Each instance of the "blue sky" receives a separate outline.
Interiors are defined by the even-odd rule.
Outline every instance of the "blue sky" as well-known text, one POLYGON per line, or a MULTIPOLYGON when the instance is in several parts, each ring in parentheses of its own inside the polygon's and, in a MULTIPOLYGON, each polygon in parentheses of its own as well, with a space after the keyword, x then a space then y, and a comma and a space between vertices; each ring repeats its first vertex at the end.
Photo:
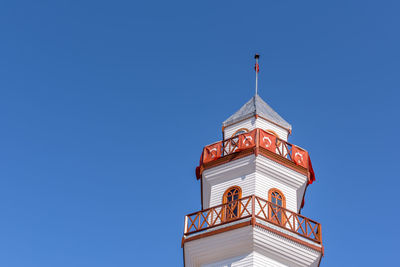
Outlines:
POLYGON ((399 178, 398 162, 400 45, 398 1, 316 1, 82 1, 3 1, 0 6, 0 265, 9 267, 134 266, 183 266, 180 243, 183 231, 184 215, 200 209, 200 186, 193 173, 203 146, 221 139, 221 123, 254 94, 253 54, 261 53, 260 96, 294 126, 289 141, 307 149, 310 153, 318 180, 308 190, 303 214, 322 223, 322 230, 326 253, 321 266, 392 266, 397 260, 399 232, 399 178))

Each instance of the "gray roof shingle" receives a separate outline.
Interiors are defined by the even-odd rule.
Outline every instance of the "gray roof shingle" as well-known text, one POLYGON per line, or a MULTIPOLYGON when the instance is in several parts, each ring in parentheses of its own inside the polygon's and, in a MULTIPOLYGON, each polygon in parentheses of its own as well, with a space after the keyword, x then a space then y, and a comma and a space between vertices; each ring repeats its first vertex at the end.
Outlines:
POLYGON ((227 126, 251 116, 258 115, 267 119, 275 123, 284 128, 291 130, 292 126, 287 122, 267 104, 260 96, 256 94, 245 104, 235 113, 223 122, 223 127, 227 126))

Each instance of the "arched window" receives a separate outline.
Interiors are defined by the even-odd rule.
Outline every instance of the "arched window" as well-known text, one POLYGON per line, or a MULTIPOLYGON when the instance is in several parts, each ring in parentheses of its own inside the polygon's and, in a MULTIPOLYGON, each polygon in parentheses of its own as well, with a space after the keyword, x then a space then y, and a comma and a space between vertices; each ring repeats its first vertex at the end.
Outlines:
POLYGON ((281 144, 281 140, 280 142, 278 134, 274 131, 270 129, 266 130, 265 131, 273 135, 277 138, 278 138, 276 145, 279 147, 281 144))
POLYGON ((241 128, 237 130, 232 136, 233 137, 237 136, 241 134, 249 132, 249 130, 245 128, 241 128))
POLYGON ((231 151, 229 152, 231 153, 236 151, 238 147, 238 143, 239 139, 238 135, 249 132, 249 130, 245 128, 240 128, 231 136, 230 141, 225 144, 226 146, 227 151, 231 151))
POLYGON ((240 199, 242 194, 241 189, 241 188, 237 186, 235 186, 228 188, 225 192, 223 198, 223 203, 226 204, 224 210, 224 216, 223 216, 225 220, 231 220, 239 217, 240 213, 240 205, 238 199, 240 199))
POLYGON ((266 130, 265 131, 273 135, 278 138, 279 138, 278 134, 274 131, 270 129, 266 130))
POLYGON ((285 198, 282 192, 275 188, 271 188, 273 189, 270 189, 268 194, 269 196, 269 200, 272 204, 271 206, 270 204, 269 214, 269 218, 273 221, 280 224, 284 224, 285 223, 285 219, 283 214, 285 211, 281 208, 286 208, 286 203, 285 198))

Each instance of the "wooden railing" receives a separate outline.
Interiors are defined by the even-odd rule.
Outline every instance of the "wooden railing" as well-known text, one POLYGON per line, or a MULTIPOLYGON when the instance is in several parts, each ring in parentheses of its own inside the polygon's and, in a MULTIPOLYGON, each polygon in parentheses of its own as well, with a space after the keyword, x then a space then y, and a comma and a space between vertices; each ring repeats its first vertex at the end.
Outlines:
POLYGON ((247 220, 258 220, 273 224, 318 243, 322 244, 321 233, 321 228, 320 224, 308 218, 272 203, 259 197, 253 195, 247 197, 200 211, 186 215, 185 220, 185 226, 184 235, 186 236, 197 233, 220 226, 237 221, 247 220))
MULTIPOLYGON (((275 141, 275 145, 276 149, 275 152, 279 155, 290 160, 293 160, 292 153, 292 144, 289 143, 284 140, 277 137, 276 137, 275 141)), ((239 137, 244 134, 242 134, 226 139, 222 141, 222 156, 225 156, 233 153, 238 151, 239 145, 239 137)), ((257 139, 259 135, 259 131, 264 131, 260 129, 256 129, 250 132, 256 131, 256 137, 257 139)))
POLYGON ((295 162, 293 155, 293 145, 277 137, 272 135, 272 134, 261 129, 255 129, 248 133, 241 134, 210 145, 205 147, 205 151, 214 151, 215 154, 212 156, 212 160, 232 154, 241 151, 242 148, 240 142, 240 138, 245 135, 252 134, 255 140, 252 144, 245 148, 264 147, 260 143, 260 133, 262 132, 271 136, 274 143, 271 145, 275 148, 273 152, 291 161, 295 162))
POLYGON ((196 175, 197 179, 200 179, 204 170, 208 167, 216 166, 212 162, 224 157, 229 160, 244 152, 242 155, 248 155, 249 153, 253 153, 257 156, 259 153, 271 159, 284 164, 286 166, 293 169, 298 170, 303 173, 307 173, 310 185, 315 180, 315 176, 309 155, 307 151, 295 145, 289 143, 284 140, 278 138, 276 135, 258 128, 257 128, 249 132, 244 133, 204 147, 200 160, 200 164, 196 169, 196 175), (233 157, 225 157, 230 155, 233 157), (304 169, 298 168, 298 166, 303 168, 304 169), (295 167, 292 163, 296 165, 295 167))
POLYGON ((239 137, 237 136, 231 138, 223 140, 222 143, 222 156, 225 156, 233 153, 237 151, 238 149, 239 141, 239 137))
POLYGON ((294 161, 292 154, 292 144, 289 143, 281 139, 277 138, 276 139, 276 154, 277 154, 291 161, 294 161))

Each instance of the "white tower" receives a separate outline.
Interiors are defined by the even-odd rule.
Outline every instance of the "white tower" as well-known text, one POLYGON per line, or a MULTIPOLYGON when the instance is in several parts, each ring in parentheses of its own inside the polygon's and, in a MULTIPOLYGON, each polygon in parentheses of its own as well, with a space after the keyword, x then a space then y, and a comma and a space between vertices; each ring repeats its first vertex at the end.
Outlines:
POLYGON ((256 95, 223 123, 223 140, 204 147, 199 166, 196 171, 197 177, 201 181, 202 210, 186 216, 182 245, 184 252, 184 263, 186 267, 255 266, 319 266, 324 250, 322 244, 320 224, 300 214, 306 189, 315 179, 308 153, 304 149, 286 142, 292 126, 287 122, 256 94, 256 95))

